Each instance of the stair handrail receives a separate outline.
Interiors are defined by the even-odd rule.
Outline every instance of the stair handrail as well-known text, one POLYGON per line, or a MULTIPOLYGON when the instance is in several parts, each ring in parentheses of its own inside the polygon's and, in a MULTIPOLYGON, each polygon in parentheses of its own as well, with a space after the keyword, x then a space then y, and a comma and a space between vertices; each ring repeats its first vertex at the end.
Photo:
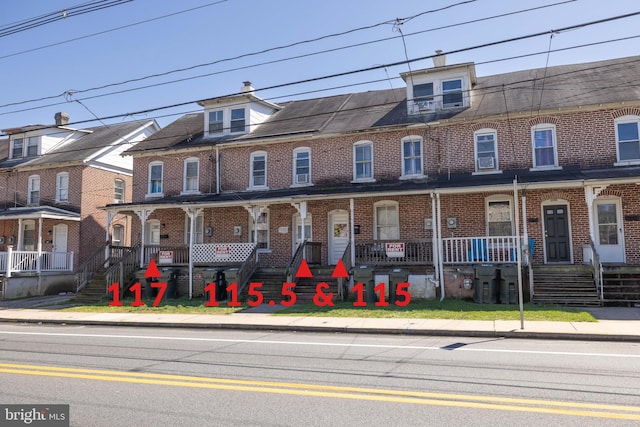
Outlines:
POLYGON ((600 301, 603 302, 604 298, 603 273, 603 267, 598 253, 596 247, 595 243, 591 237, 589 238, 592 253, 591 262, 592 272, 596 288, 599 292, 600 296, 600 301))
POLYGON ((257 255, 258 249, 258 245, 255 245, 253 250, 251 253, 238 269, 237 275, 238 295, 240 295, 242 291, 245 286, 249 281, 251 277, 255 272, 258 266, 258 259, 257 255))
POLYGON ((287 282, 297 283, 297 279, 295 275, 299 268, 304 257, 305 250, 304 249, 306 245, 307 241, 306 239, 299 243, 289 264, 286 270, 286 278, 287 282))
POLYGON ((123 283, 128 276, 139 269, 139 257, 141 247, 141 243, 138 244, 125 250, 122 256, 118 258, 116 262, 109 266, 105 272, 105 276, 107 289, 112 284, 118 282, 120 285, 121 290, 125 284, 123 283))
POLYGON ((89 257, 84 263, 79 266, 79 271, 76 275, 76 293, 82 290, 89 282, 93 276, 100 268, 104 267, 107 261, 106 257, 107 249, 110 244, 108 241, 92 254, 89 257))
MULTIPOLYGON (((351 251, 351 242, 349 242, 341 258, 341 260, 347 272, 350 274, 353 266, 352 262, 351 251)), ((344 290, 345 286, 345 281, 348 282, 349 278, 344 278, 340 277, 342 278, 338 278, 338 297, 342 302, 345 298, 345 294, 344 290)))

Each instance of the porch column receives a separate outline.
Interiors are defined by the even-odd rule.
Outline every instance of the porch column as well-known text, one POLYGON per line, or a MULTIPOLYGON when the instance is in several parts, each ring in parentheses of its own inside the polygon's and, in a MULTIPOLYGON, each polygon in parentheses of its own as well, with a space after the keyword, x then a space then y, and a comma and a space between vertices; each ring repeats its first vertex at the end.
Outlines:
POLYGON ((439 270, 440 248, 438 244, 437 234, 436 229, 436 205, 434 193, 433 192, 430 194, 431 198, 431 207, 432 215, 431 219, 432 241, 433 261, 435 276, 435 280, 439 282, 439 270))
POLYGON ((189 275, 188 273, 189 281, 189 299, 191 299, 193 295, 193 250, 195 231, 195 224, 197 216, 202 213, 203 209, 190 207, 186 208, 181 208, 186 212, 189 218, 190 225, 189 246, 189 275))
POLYGON ((110 225, 113 218, 116 214, 116 212, 109 210, 107 210, 106 215, 106 233, 105 240, 107 244, 105 246, 105 260, 108 260, 110 257, 110 225))
POLYGON ((354 207, 354 200, 352 197, 350 200, 350 238, 351 266, 355 266, 356 261, 355 256, 355 232, 354 234, 355 227, 354 223, 355 221, 354 216, 355 218, 354 212, 355 208, 354 207))
POLYGON ((39 274, 41 272, 41 268, 42 246, 42 237, 43 221, 41 217, 38 220, 38 232, 37 253, 36 266, 36 270, 39 274))
POLYGON ((439 278, 441 290, 441 296, 440 301, 443 301, 445 297, 445 288, 443 270, 443 266, 441 253, 442 249, 441 226, 441 220, 442 222, 441 213, 440 193, 436 193, 436 204, 437 202, 436 210, 437 218, 436 222, 437 236, 437 249, 439 252, 438 256, 438 260, 439 278))
POLYGON ((18 221, 18 235, 16 243, 15 241, 16 246, 16 250, 23 250, 22 242, 23 240, 23 220, 20 218, 18 221))
MULTIPOLYGON (((301 220, 301 237, 303 246, 306 238, 305 231, 305 223, 307 215, 307 201, 296 203, 290 203, 297 211, 300 216, 301 220)), ((306 245, 303 249, 303 258, 306 259, 306 245)), ((296 233, 296 230, 292 230, 294 237, 296 233)), ((295 241, 295 236, 294 239, 295 241)))
POLYGON ((145 234, 146 222, 151 213, 155 210, 153 209, 141 209, 134 211, 139 218, 141 222, 141 243, 140 264, 140 268, 144 268, 145 241, 145 234))

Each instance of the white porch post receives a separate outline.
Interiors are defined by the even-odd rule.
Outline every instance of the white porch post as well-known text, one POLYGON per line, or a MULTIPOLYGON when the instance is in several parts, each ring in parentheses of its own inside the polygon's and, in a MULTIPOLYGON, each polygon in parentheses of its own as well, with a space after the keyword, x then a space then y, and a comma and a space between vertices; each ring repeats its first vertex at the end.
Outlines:
POLYGON ((202 212, 202 208, 194 208, 191 207, 187 208, 182 208, 187 214, 189 218, 190 225, 189 246, 189 299, 192 299, 193 295, 193 250, 195 231, 195 223, 198 215, 202 212))
POLYGON ((37 253, 36 266, 36 270, 39 274, 41 272, 41 268, 42 246, 42 237, 43 221, 41 217, 38 220, 38 234, 37 253))
POLYGON ((144 268, 145 241, 145 234, 146 222, 151 213, 155 210, 153 209, 141 209, 134 211, 139 218, 141 222, 141 243, 140 264, 140 268, 144 268))
MULTIPOLYGON (((290 203, 297 211, 300 216, 301 222, 301 240, 303 245, 306 238, 305 231, 305 223, 307 216, 307 201, 303 201, 298 203, 290 203)), ((303 249, 303 258, 306 259, 306 245, 303 249)), ((294 237, 296 234, 296 230, 292 230, 294 237)))
POLYGON ((110 225, 112 220, 116 213, 114 211, 108 210, 107 209, 106 216, 106 226, 105 233, 106 231, 105 242, 107 243, 105 247, 105 260, 108 260, 110 257, 110 244, 109 246, 110 238, 110 225))
POLYGON ((11 277, 12 269, 13 247, 13 245, 8 245, 7 248, 6 272, 6 277, 9 278, 11 277))

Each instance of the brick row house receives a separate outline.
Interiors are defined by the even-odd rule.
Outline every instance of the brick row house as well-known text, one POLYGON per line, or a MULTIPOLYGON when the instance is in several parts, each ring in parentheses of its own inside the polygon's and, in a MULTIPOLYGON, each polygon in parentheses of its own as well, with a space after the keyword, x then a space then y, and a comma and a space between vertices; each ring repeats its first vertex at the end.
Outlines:
MULTIPOLYGON (((447 65, 445 56, 434 56, 434 67, 400 74, 406 87, 275 103, 258 97, 248 81, 237 94, 201 101, 202 112, 183 116, 124 153, 134 158, 133 203, 105 207, 111 216, 128 213, 132 218, 133 242, 140 242, 139 267, 143 268, 152 258, 183 269, 179 292, 200 295, 206 279, 198 275, 199 268, 241 264, 254 255, 257 270, 241 280, 258 280, 263 269, 280 269, 282 278, 289 278, 301 252, 312 265, 333 266, 341 259, 357 271, 363 264, 375 268, 376 280, 387 281, 391 269, 406 269, 412 296, 476 297, 484 273, 504 282, 514 266, 521 266, 524 297, 533 301, 574 303, 631 302, 639 300, 636 266, 640 265, 640 95, 637 78, 640 74, 640 56, 477 77, 473 63, 447 65)), ((513 294, 498 294, 497 285, 482 302, 508 301, 513 294)))
POLYGON ((109 236, 115 246, 129 246, 131 222, 129 217, 120 215, 111 222, 111 229, 106 232, 107 213, 99 208, 106 204, 131 202, 132 172, 132 158, 120 156, 122 152, 153 134, 159 127, 155 121, 135 122, 80 129, 69 125, 69 116, 65 113, 56 113, 54 125, 30 125, 1 130, 7 136, 0 162, 0 261, 0 298, 14 298, 77 291, 77 272, 91 254, 105 246, 109 236))

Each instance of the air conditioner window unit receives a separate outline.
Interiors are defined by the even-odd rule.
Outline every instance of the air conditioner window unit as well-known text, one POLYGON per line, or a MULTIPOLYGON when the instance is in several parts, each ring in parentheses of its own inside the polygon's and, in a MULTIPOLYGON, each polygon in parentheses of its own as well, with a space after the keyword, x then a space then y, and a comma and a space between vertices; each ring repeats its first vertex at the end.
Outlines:
POLYGON ((434 110, 435 108, 435 101, 433 100, 420 100, 418 101, 414 101, 415 108, 420 111, 427 110, 434 110))
POLYGON ((494 159, 493 157, 481 157, 477 159, 478 163, 478 168, 481 169, 493 169, 495 164, 494 159))
POLYGON ((308 174, 297 174, 296 177, 296 182, 299 184, 305 184, 309 182, 309 178, 308 174))

